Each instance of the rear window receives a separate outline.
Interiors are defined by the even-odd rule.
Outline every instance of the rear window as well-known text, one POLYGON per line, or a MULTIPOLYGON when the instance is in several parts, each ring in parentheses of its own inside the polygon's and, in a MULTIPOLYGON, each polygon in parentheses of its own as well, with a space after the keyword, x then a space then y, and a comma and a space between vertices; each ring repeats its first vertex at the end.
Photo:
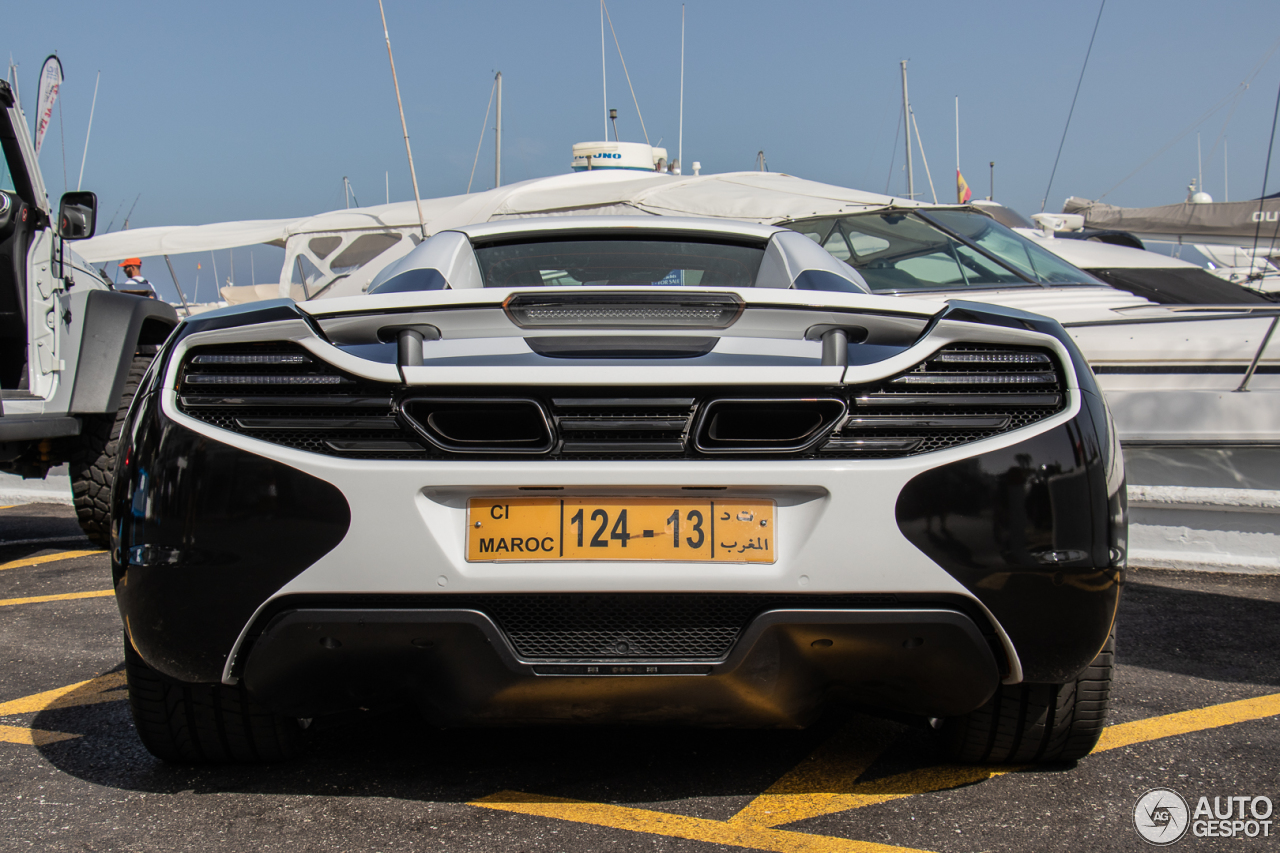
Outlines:
POLYGON ((753 287, 764 253, 764 246, 710 241, 608 238, 561 240, 480 245, 474 248, 485 287, 590 286, 670 286, 753 287))

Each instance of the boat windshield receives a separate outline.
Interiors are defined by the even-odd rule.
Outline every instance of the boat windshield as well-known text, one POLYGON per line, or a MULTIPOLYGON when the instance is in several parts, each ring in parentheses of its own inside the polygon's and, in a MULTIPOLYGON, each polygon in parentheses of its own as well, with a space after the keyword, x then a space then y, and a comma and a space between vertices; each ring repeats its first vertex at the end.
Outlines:
POLYGON ((573 286, 577 285, 753 287, 764 253, 764 245, 675 239, 561 239, 475 246, 475 252, 485 287, 573 286))
POLYGON ((891 210, 840 217, 825 217, 792 222, 783 226, 801 232, 858 271, 874 292, 931 291, 1032 285, 1089 284, 1098 285, 1103 283, 985 215, 962 210, 925 209, 908 211, 891 210))
POLYGON ((1022 228, 1033 229, 1037 227, 1033 221, 1019 212, 1000 203, 986 200, 976 200, 969 203, 977 207, 984 213, 1009 228, 1022 228))

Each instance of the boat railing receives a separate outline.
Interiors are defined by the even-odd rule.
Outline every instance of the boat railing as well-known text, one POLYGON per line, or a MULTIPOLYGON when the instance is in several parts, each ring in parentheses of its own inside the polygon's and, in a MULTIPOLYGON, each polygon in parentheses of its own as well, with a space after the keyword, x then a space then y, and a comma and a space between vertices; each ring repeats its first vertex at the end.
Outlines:
POLYGON ((1130 325, 1152 323, 1170 323, 1272 318, 1267 330, 1253 356, 1240 385, 1234 391, 1238 393, 1249 391, 1248 386, 1254 374, 1280 320, 1280 306, 1226 305, 1163 305, 1168 315, 1151 317, 1121 317, 1112 319, 1069 322, 1061 324, 1066 328, 1130 325), (1209 314, 1204 312, 1229 312, 1209 314))

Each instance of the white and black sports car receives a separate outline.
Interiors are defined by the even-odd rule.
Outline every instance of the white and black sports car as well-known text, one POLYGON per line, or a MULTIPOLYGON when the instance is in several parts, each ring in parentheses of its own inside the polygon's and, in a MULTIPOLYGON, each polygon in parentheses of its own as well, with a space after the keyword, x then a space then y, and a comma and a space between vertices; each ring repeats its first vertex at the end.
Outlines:
POLYGON ((872 295, 858 273, 794 230, 719 221, 615 217, 553 217, 492 223, 436 234, 378 277, 368 295, 299 305, 280 299, 189 318, 166 342, 139 390, 122 437, 113 501, 113 571, 125 629, 130 698, 140 737, 155 755, 177 761, 253 761, 292 752, 300 720, 385 701, 414 701, 438 724, 527 724, 554 720, 800 727, 835 700, 932 718, 956 759, 975 761, 1071 760, 1089 752, 1103 727, 1126 539, 1123 464, 1106 408, 1084 360, 1057 322, 1009 308, 872 295))

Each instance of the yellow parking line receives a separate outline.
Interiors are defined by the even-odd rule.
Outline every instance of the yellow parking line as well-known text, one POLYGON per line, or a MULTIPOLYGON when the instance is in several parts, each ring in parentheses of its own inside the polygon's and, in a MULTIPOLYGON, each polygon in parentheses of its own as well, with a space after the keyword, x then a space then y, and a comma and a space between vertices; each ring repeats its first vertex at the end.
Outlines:
POLYGON ((78 550, 57 553, 18 560, 0 564, 0 571, 5 570, 25 567, 91 555, 107 553, 101 550, 78 550))
POLYGON ((1280 714, 1280 693, 1231 702, 1107 727, 1093 752, 1096 753, 1171 736, 1226 726, 1237 723, 1260 719, 1280 714))
MULTIPOLYGON (((125 692, 126 676, 121 672, 115 672, 55 689, 0 703, 0 717, 34 713, 41 711, 118 701, 128 698, 125 692)), ((0 742, 34 746, 38 746, 81 737, 81 735, 9 725, 0 725, 0 742)))
MULTIPOLYGON (((870 782, 850 785, 856 778, 846 782, 847 793, 813 791, 780 796, 764 793, 742 810, 748 814, 742 819, 754 822, 760 826, 775 826, 819 816, 852 810, 921 794, 962 787, 1022 769, 1014 766, 987 767, 963 765, 942 765, 909 771, 870 782)), ((730 819, 730 823, 739 823, 741 812, 730 819)))
POLYGON ((867 795, 852 793, 856 781, 884 751, 901 731, 901 727, 891 722, 858 715, 808 757, 730 819, 729 823, 768 827, 777 826, 824 814, 835 813, 870 804, 867 795))
POLYGON ((781 853, 909 853, 913 849, 883 844, 731 823, 662 812, 515 792, 502 792, 471 802, 474 806, 664 836, 781 853))
MULTIPOLYGON (((475 806, 651 834, 766 850, 805 853, 896 851, 907 849, 880 844, 776 829, 772 827, 921 794, 964 786, 1024 769, 1016 766, 993 767, 946 765, 922 768, 863 783, 857 781, 902 729, 886 722, 857 718, 728 821, 717 821, 640 809, 506 791, 471 802, 475 806)), ((1280 715, 1280 693, 1107 727, 1094 753, 1184 734, 1280 715)))
MULTIPOLYGON (((864 783, 856 783, 856 775, 838 775, 838 766, 825 756, 826 744, 810 758, 817 760, 816 766, 801 765, 781 779, 733 818, 732 822, 749 821, 762 826, 776 826, 812 817, 854 809, 918 794, 960 787, 1023 769, 1017 766, 994 766, 944 765, 919 769, 864 783)), ((1280 693, 1109 726, 1091 754, 1179 735, 1280 715, 1280 693)), ((850 727, 854 732, 863 726, 859 723, 850 727)))
POLYGON ((101 597, 114 595, 114 589, 54 595, 38 596, 23 598, 17 598, 0 600, 0 606, 7 606, 67 600, 101 597))
POLYGON ((81 737, 80 735, 3 725, 0 725, 0 742, 36 746, 42 746, 47 744, 81 737))
POLYGON ((125 687, 126 677, 123 672, 116 672, 28 696, 0 703, 0 717, 114 701, 125 698, 123 693, 111 693, 125 687))

